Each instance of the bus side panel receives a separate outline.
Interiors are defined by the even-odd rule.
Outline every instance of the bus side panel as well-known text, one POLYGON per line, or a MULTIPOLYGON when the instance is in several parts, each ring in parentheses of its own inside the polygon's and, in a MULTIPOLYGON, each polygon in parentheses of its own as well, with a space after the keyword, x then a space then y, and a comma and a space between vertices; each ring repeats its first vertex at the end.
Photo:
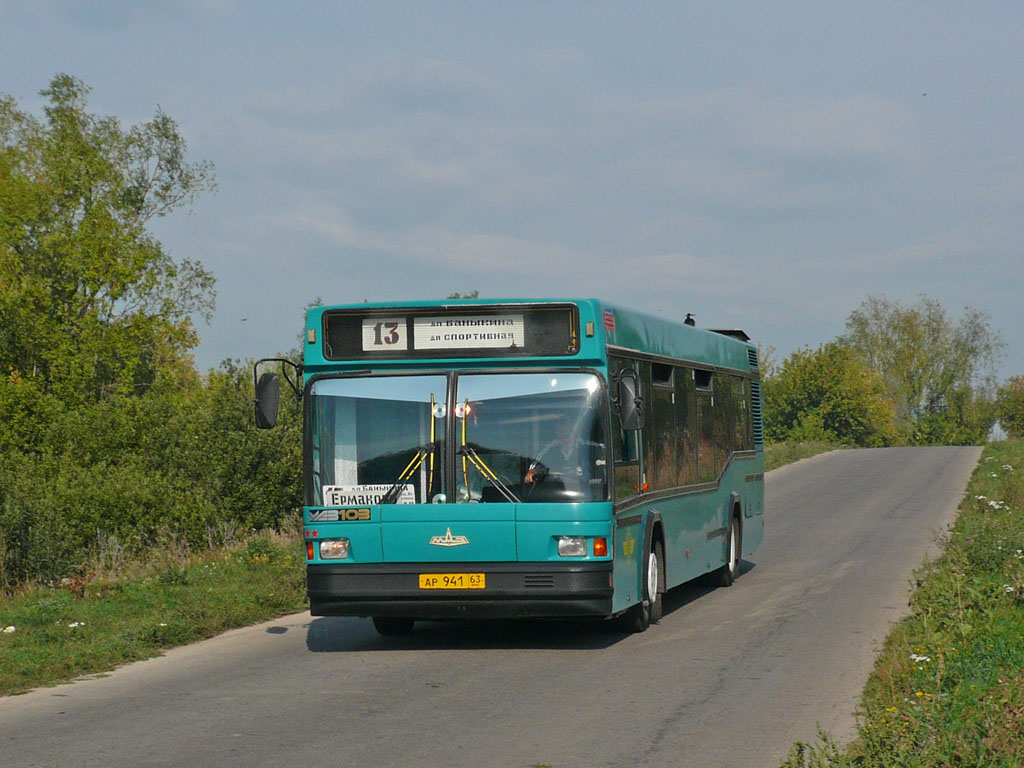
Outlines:
POLYGON ((709 559, 718 555, 713 546, 707 539, 707 532, 713 528, 713 520, 718 517, 714 498, 710 492, 678 496, 658 501, 653 507, 662 515, 665 539, 665 551, 666 587, 671 588, 697 577, 706 572, 709 559))
POLYGON ((658 500, 649 507, 661 514, 665 532, 666 584, 668 588, 677 586, 718 568, 727 561, 727 539, 725 532, 731 512, 734 492, 739 498, 742 510, 743 554, 752 554, 760 544, 763 537, 763 482, 759 473, 763 463, 759 457, 733 457, 717 488, 701 492, 690 493, 658 500))
POLYGON ((753 555, 763 541, 765 521, 764 512, 764 462, 763 453, 759 451, 755 456, 739 460, 734 481, 740 495, 743 510, 742 527, 742 556, 753 555))
POLYGON ((641 598, 640 586, 641 574, 640 566, 644 548, 644 517, 642 508, 634 508, 618 515, 613 522, 613 580, 614 584, 613 613, 618 613, 639 602, 641 598))

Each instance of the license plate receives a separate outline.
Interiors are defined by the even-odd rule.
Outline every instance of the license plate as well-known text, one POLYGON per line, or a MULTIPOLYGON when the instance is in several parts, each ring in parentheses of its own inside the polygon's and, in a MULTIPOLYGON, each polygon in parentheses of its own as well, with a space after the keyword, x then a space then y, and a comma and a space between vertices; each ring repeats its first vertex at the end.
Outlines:
POLYGON ((419 589, 485 589, 485 573, 426 573, 419 575, 419 589))

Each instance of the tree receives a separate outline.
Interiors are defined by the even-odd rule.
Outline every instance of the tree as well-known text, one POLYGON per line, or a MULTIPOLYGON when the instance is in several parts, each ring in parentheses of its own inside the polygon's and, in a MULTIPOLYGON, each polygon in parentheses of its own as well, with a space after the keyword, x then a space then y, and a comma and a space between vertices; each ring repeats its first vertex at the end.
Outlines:
POLYGON ((1016 376, 1011 378, 998 390, 996 404, 997 417, 1002 427, 1011 438, 1024 438, 1024 376, 1016 376))
POLYGON ((846 332, 839 340, 851 348, 859 359, 878 373, 895 405, 898 427, 914 442, 962 442, 983 439, 991 425, 992 411, 988 405, 995 388, 995 372, 1004 344, 985 313, 967 306, 960 320, 952 320, 938 301, 923 296, 917 304, 909 306, 880 297, 869 297, 847 319, 846 332))
POLYGON ((87 112, 87 85, 64 73, 55 77, 41 94, 48 99, 43 120, 21 111, 10 96, 0 96, 0 363, 2 370, 35 380, 42 392, 56 393, 63 402, 101 398, 146 389, 161 371, 172 373, 191 369, 190 351, 198 341, 191 319, 194 314, 209 318, 214 302, 213 277, 195 261, 175 261, 145 228, 155 218, 192 203, 198 194, 214 188, 212 165, 186 161, 186 146, 174 121, 159 109, 152 120, 125 130, 116 119, 87 112))
POLYGON ((450 294, 445 298, 449 299, 474 299, 479 298, 479 290, 474 290, 466 293, 461 293, 457 291, 450 294))
POLYGON ((833 341, 815 350, 807 349, 797 350, 773 369, 763 382, 765 431, 768 442, 818 440, 866 446, 879 446, 891 443, 895 436, 893 407, 886 394, 884 384, 879 376, 856 358, 850 349, 833 341))
MULTIPOLYGON (((88 87, 73 77, 59 74, 41 94, 48 100, 40 118, 20 110, 12 98, 0 95, 0 588, 25 578, 53 579, 81 567, 98 536, 107 534, 142 547, 163 529, 197 543, 225 510, 211 493, 214 464, 208 457, 231 427, 225 418, 208 429, 219 433, 207 443, 197 443, 210 420, 215 381, 205 385, 195 372, 190 352, 197 341, 192 315, 209 316, 213 307, 213 278, 197 262, 174 260, 147 229, 154 219, 193 202, 197 194, 213 188, 212 165, 186 161, 184 142, 174 122, 159 110, 151 121, 126 129, 114 118, 92 115, 87 108, 88 87)), ((237 481, 279 482, 275 474, 249 472, 237 481)), ((246 508, 245 521, 265 512, 246 508)), ((240 453, 249 446, 229 444, 240 453)))

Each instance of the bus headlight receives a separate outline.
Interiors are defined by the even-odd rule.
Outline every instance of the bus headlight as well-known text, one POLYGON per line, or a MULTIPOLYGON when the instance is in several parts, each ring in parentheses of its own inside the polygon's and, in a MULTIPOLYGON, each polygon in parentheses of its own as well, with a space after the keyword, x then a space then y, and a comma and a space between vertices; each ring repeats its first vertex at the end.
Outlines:
POLYGON ((557 538, 557 547, 559 556, 566 557, 585 557, 587 554, 586 538, 575 536, 562 536, 557 538))
POLYGON ((319 545, 320 559, 345 559, 349 556, 350 541, 346 537, 334 540, 321 541, 319 545))

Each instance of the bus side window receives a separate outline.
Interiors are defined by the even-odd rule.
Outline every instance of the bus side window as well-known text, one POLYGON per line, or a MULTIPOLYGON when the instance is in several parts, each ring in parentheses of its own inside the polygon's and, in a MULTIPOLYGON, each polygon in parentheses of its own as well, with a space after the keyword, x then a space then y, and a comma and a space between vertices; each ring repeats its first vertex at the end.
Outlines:
POLYGON ((695 370, 694 375, 697 400, 697 413, 698 417, 697 434, 698 441, 697 450, 697 483, 714 483, 720 468, 716 463, 715 437, 714 378, 711 371, 695 370))
POLYGON ((680 368, 676 370, 675 383, 675 405, 676 435, 679 442, 678 453, 681 460, 677 467, 677 485, 682 486, 690 485, 697 482, 697 400, 693 370, 689 368, 680 368))

